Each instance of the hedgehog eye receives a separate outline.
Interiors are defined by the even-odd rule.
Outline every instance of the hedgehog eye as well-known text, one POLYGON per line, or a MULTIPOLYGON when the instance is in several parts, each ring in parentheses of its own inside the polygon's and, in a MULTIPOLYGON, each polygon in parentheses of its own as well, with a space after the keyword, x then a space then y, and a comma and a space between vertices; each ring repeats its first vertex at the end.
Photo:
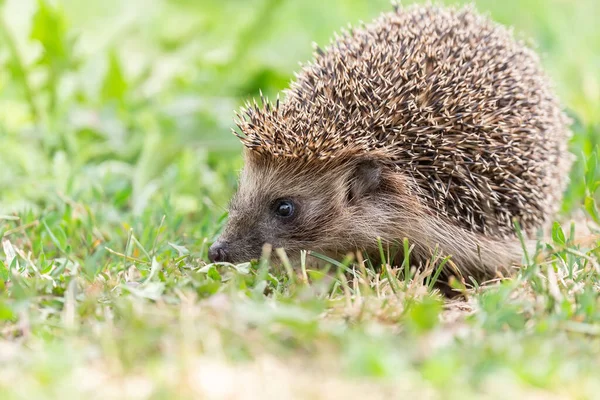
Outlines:
POLYGON ((274 212, 275 210, 276 215, 282 218, 287 218, 291 217, 294 213, 295 211, 295 207, 294 203, 290 200, 286 199, 280 199, 275 202, 274 212))

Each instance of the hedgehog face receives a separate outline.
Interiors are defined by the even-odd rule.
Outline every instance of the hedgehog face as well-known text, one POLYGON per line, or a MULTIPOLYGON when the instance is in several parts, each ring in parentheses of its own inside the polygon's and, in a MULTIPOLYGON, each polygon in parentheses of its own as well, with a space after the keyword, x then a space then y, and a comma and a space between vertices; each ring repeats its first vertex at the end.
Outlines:
POLYGON ((382 213, 373 211, 380 208, 378 192, 382 181, 382 167, 374 161, 314 161, 308 162, 296 159, 259 156, 250 153, 241 176, 239 189, 230 204, 228 222, 221 236, 208 253, 212 261, 237 263, 260 258, 263 246, 266 242, 276 248, 283 247, 292 261, 299 257, 300 250, 312 250, 331 255, 341 255, 365 245, 362 241, 377 237, 374 226, 379 223, 371 218, 382 213))

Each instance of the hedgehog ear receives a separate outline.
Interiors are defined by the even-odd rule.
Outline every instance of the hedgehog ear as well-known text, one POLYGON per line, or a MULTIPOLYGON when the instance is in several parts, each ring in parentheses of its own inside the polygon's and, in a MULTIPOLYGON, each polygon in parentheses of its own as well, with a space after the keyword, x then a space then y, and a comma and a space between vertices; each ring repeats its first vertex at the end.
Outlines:
POLYGON ((350 178, 347 197, 349 202, 362 197, 374 191, 380 186, 382 173, 382 168, 380 164, 373 160, 362 160, 355 167, 353 173, 350 178))

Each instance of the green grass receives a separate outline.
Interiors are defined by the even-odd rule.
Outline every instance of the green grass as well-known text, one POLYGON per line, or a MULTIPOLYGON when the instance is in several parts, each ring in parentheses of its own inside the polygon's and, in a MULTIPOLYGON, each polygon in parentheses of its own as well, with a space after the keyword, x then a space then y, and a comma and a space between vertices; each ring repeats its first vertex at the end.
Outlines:
MULTIPOLYGON (((588 236, 586 223, 555 225, 552 234, 513 278, 494 285, 464 290, 465 299, 448 301, 431 291, 432 268, 406 278, 403 267, 353 268, 349 272, 271 269, 268 265, 207 266, 206 252, 226 218, 225 208, 242 165, 239 142, 229 133, 234 109, 261 89, 270 96, 286 87, 298 62, 310 59, 312 41, 324 44, 340 26, 371 18, 390 7, 387 0, 365 1, 270 0, 202 2, 190 0, 152 1, 0 0, 0 395, 1 399, 85 398, 324 398, 597 398, 600 391, 600 271, 597 239, 588 236)), ((600 36, 596 20, 600 10, 598 1, 484 0, 477 7, 534 42, 574 121, 572 149, 577 158, 563 208, 565 214, 584 212, 600 223, 594 198, 600 175, 594 150, 600 142, 600 36)))

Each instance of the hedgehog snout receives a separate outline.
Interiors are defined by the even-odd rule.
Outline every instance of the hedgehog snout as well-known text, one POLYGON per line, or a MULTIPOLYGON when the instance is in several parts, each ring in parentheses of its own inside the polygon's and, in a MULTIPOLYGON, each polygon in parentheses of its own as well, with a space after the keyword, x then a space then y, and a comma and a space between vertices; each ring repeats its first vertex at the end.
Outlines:
POLYGON ((230 262, 230 259, 227 244, 223 242, 217 241, 209 248, 208 255, 210 261, 214 263, 223 262, 230 262))

